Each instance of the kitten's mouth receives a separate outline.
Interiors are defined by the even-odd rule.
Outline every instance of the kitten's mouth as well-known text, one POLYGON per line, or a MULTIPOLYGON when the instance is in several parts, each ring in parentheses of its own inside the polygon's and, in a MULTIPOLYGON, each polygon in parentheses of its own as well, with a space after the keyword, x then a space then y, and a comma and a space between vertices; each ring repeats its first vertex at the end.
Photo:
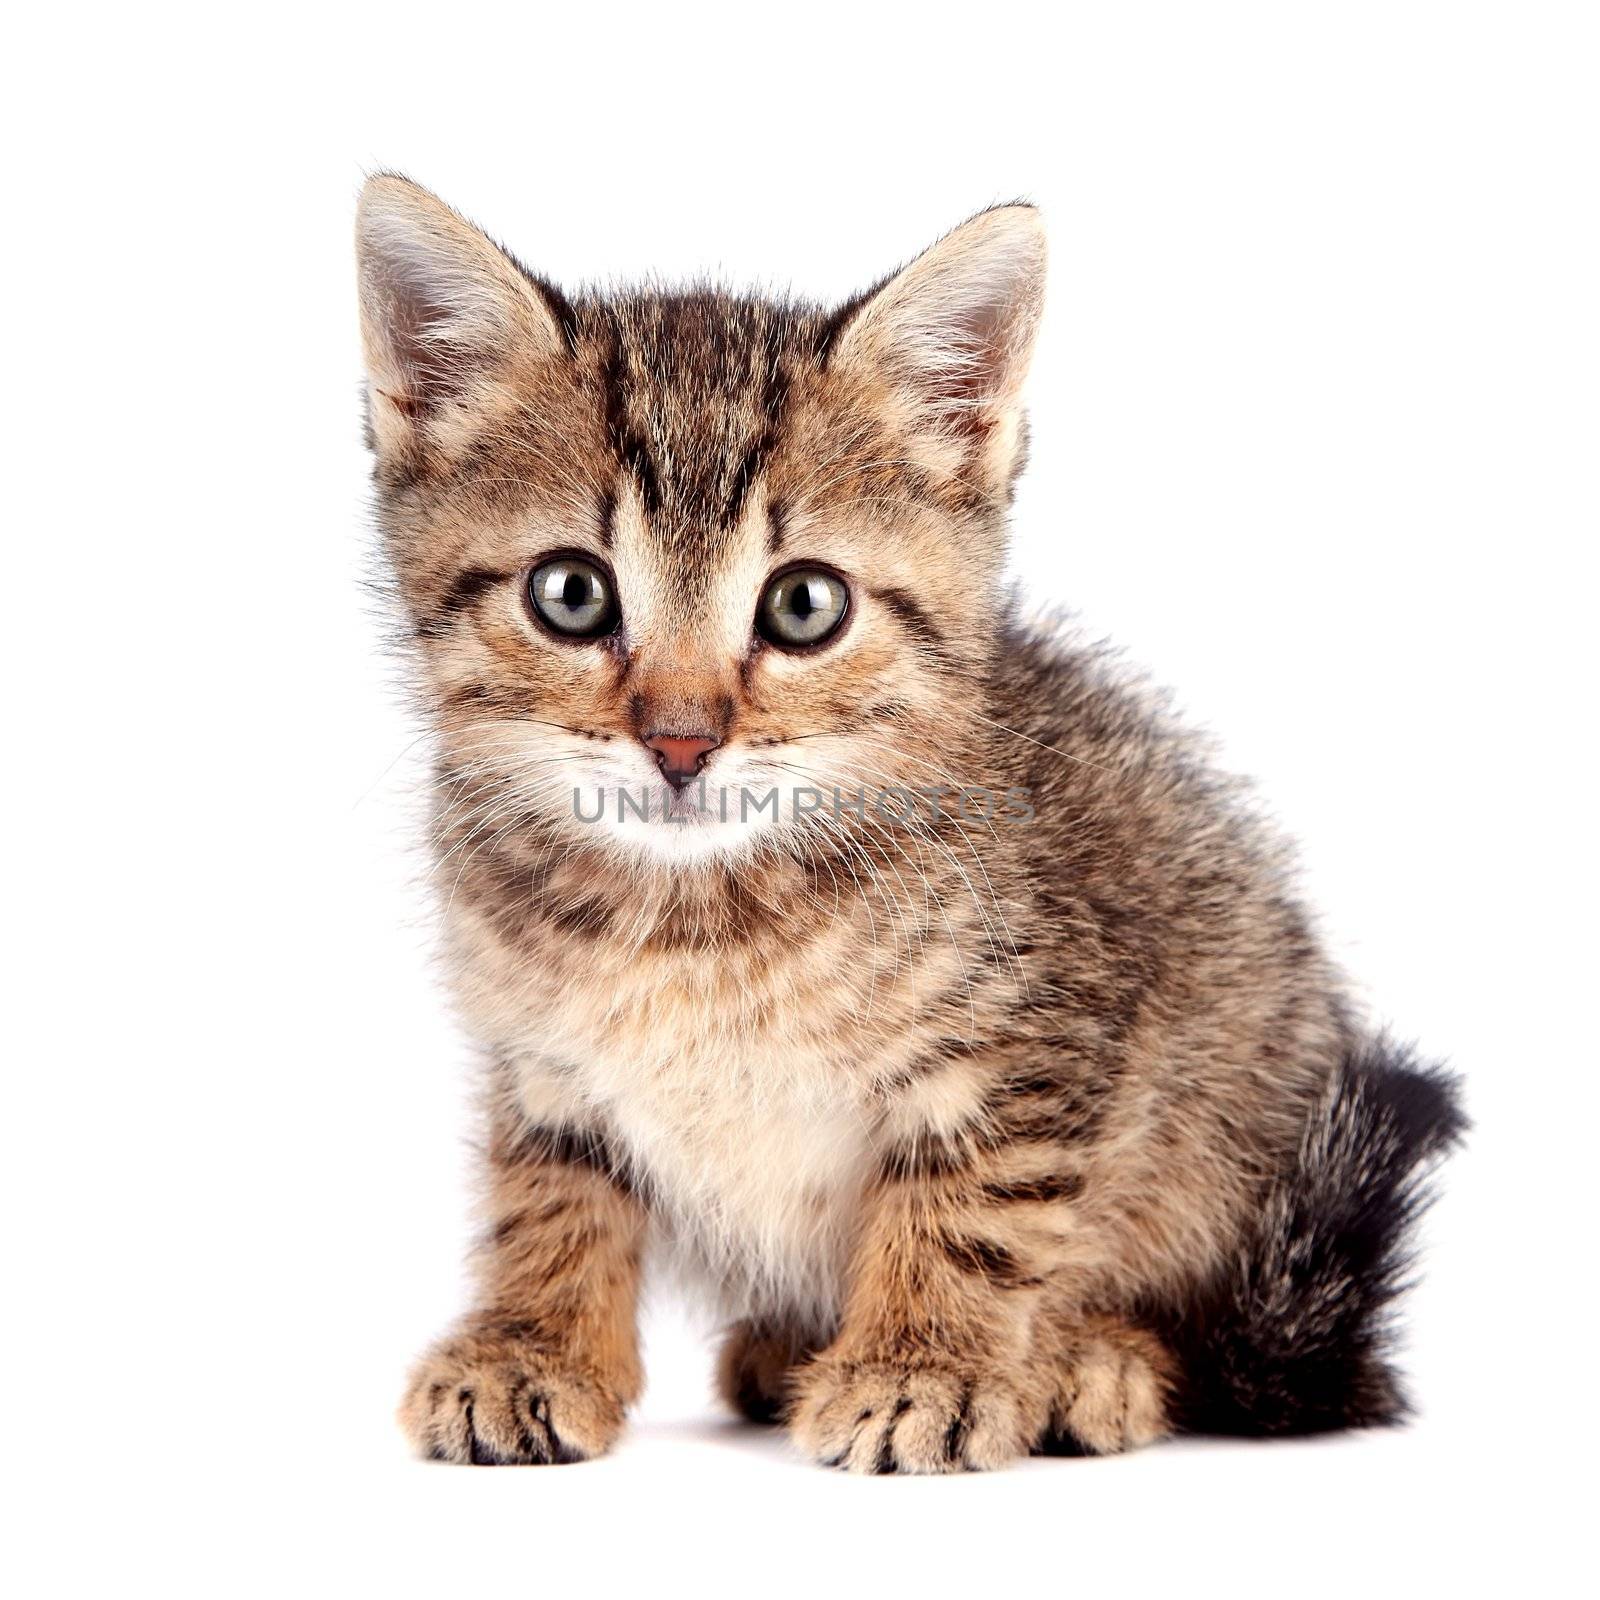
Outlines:
POLYGON ((718 793, 720 786, 711 784, 702 776, 682 788, 669 784, 660 785, 660 797, 663 819, 670 822, 689 823, 717 820, 718 793))
POLYGON ((572 792, 572 815, 581 823, 611 825, 631 833, 655 829, 691 829, 776 821, 782 816, 783 796, 773 787, 751 788, 742 784, 721 782, 703 774, 684 786, 662 781, 612 785, 578 786, 572 792))
POLYGON ((651 824, 674 826, 704 825, 738 819, 741 806, 741 791, 700 776, 682 787, 672 782, 654 782, 577 791, 574 813, 585 819, 590 812, 612 816, 617 822, 630 825, 651 824))
POLYGON ((703 776, 681 789, 667 785, 661 785, 650 818, 672 826, 706 826, 747 822, 762 815, 777 816, 781 809, 781 794, 776 790, 759 790, 736 784, 722 784, 703 776))

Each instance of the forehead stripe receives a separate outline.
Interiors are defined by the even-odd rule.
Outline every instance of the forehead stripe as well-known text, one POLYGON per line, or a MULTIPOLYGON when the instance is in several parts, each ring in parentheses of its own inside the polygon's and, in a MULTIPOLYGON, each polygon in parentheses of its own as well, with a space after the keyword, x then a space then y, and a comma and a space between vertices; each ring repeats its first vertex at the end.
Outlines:
POLYGON ((635 481, 645 515, 663 519, 678 537, 735 525, 776 444, 790 384, 784 344, 809 320, 800 312, 767 313, 754 306, 724 306, 710 296, 690 295, 603 308, 599 325, 604 341, 600 370, 607 437, 621 466, 635 481))

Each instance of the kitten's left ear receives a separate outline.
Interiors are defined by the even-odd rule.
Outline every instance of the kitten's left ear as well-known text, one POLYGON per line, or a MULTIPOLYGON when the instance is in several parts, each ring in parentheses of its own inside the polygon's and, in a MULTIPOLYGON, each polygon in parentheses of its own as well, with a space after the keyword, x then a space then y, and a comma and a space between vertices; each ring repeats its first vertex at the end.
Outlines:
POLYGON ((433 450, 448 455, 493 396, 498 380, 518 360, 549 358, 564 350, 563 336, 546 293, 497 245, 429 191, 397 174, 379 174, 366 181, 358 208, 356 234, 362 333, 368 371, 370 418, 380 456, 413 456, 433 450))
POLYGON ((1020 451, 1022 420, 1020 394, 1042 309, 1046 259, 1045 233, 1035 207, 1015 203, 982 212, 951 232, 869 295, 848 317, 829 355, 829 368, 881 374, 913 412, 907 420, 944 437, 964 450, 981 443, 983 464, 996 483, 1008 482, 1020 451))

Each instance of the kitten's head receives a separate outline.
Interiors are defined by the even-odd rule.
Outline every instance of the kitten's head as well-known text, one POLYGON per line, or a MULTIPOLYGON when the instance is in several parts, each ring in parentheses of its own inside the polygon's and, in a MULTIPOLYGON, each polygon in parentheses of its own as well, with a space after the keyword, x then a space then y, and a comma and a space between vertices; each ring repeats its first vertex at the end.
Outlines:
POLYGON ((1002 604, 1004 516, 1024 448, 1019 392, 1040 308, 1045 250, 1037 213, 1021 204, 980 213, 870 292, 835 310, 706 292, 566 296, 531 274, 427 191, 387 174, 368 181, 357 220, 361 306, 380 509, 389 553, 453 783, 503 819, 672 864, 771 848, 810 852, 842 833, 832 793, 983 784, 964 757, 984 743, 977 702, 1002 604), (828 796, 820 810, 797 789, 828 796))

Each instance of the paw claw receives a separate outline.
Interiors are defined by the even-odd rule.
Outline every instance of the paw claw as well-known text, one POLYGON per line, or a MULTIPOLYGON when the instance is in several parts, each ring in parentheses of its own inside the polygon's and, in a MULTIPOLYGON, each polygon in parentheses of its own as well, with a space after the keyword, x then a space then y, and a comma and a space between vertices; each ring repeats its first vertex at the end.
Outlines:
POLYGON ((791 1426, 800 1447, 822 1464, 864 1474, 939 1474, 996 1467, 1025 1452, 1026 1442, 1019 1396, 1002 1380, 975 1378, 946 1367, 834 1362, 823 1359, 803 1373, 791 1426))
POLYGON ((615 1392, 593 1377, 525 1344, 483 1333, 470 1333, 438 1344, 417 1369, 400 1411, 401 1423, 418 1453, 428 1459, 476 1465, 549 1464, 576 1462, 604 1452, 621 1428, 624 1407, 615 1392))

